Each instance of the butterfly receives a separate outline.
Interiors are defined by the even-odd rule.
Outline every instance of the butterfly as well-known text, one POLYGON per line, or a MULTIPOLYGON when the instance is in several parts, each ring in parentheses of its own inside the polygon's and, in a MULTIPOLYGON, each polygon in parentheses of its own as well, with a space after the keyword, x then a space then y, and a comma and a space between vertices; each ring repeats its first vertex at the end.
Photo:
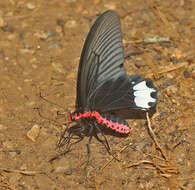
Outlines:
MULTIPOLYGON (((68 120, 71 122, 77 122, 77 131, 87 131, 89 138, 87 146, 89 154, 89 145, 93 136, 104 145, 109 152, 110 149, 108 143, 104 135, 103 130, 105 128, 109 128, 117 133, 126 134, 130 132, 129 124, 123 119, 115 115, 108 113, 111 111, 127 108, 133 109, 148 110, 156 105, 157 101, 157 89, 153 84, 152 80, 136 75, 127 75, 124 66, 124 54, 122 42, 122 37, 120 21, 118 14, 115 11, 109 10, 99 16, 93 25, 85 41, 80 60, 77 79, 77 91, 75 111, 68 116, 68 120), (97 132, 101 133, 105 140, 102 140, 97 136, 97 132)), ((68 141, 70 141, 70 134, 69 136, 68 141)))

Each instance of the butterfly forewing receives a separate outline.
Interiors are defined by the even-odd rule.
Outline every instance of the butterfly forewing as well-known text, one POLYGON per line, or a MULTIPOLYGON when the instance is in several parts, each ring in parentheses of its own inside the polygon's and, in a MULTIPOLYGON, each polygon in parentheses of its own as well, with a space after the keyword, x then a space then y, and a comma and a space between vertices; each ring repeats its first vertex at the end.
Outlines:
POLYGON ((107 11, 101 15, 95 22, 90 31, 85 42, 82 52, 79 67, 77 81, 77 92, 76 109, 84 112, 84 108, 90 108, 93 103, 90 99, 96 92, 106 81, 115 80, 121 76, 126 75, 123 65, 124 62, 123 53, 122 39, 120 21, 119 16, 113 11, 107 11))

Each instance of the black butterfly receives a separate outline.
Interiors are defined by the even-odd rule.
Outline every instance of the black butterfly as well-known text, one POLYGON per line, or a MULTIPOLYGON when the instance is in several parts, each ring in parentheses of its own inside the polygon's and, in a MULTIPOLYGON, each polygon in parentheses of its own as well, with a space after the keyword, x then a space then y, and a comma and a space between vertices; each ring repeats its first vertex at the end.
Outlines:
MULTIPOLYGON (((121 29, 120 23, 120 19, 116 12, 109 10, 99 16, 93 25, 88 35, 83 48, 80 61, 77 79, 77 87, 76 110, 75 112, 69 115, 69 121, 76 121, 78 125, 77 131, 88 131, 89 138, 88 151, 89 153, 89 145, 92 138, 94 136, 102 143, 104 144, 108 151, 110 149, 102 130, 105 126, 117 132, 128 134, 130 130, 128 123, 124 120, 114 115, 108 113, 108 111, 116 110, 124 108, 147 110, 154 106, 157 101, 157 90, 150 79, 143 78, 137 75, 127 75, 124 66, 124 60, 121 29), (104 137, 105 141, 103 141, 98 137, 96 132, 100 132, 104 137)), ((64 141, 70 142, 70 134, 64 141)))

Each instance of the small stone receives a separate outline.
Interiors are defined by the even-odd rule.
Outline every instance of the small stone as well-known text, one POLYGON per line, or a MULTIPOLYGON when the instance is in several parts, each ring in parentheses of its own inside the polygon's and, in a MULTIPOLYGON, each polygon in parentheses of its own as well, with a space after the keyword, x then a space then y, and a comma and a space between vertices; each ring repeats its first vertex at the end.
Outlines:
POLYGON ((1 124, 0 125, 0 130, 6 130, 7 128, 7 127, 1 124))
POLYGON ((57 25, 61 26, 62 27, 63 27, 65 22, 63 22, 65 21, 61 19, 57 19, 57 22, 56 20, 57 25))
POLYGON ((58 33, 62 33, 63 32, 63 28, 60 26, 56 26, 56 32, 58 33))
POLYGON ((29 49, 25 48, 27 49, 22 49, 18 52, 20 52, 20 55, 30 54, 34 54, 34 50, 30 49, 29 49))
POLYGON ((101 3, 101 0, 95 0, 93 1, 95 5, 97 5, 101 3))
POLYGON ((65 26, 68 28, 74 28, 76 25, 76 21, 74 20, 70 20, 66 22, 65 26))
POLYGON ((57 63, 53 62, 52 65, 55 69, 57 71, 61 73, 64 73, 65 71, 65 69, 61 63, 57 63))
POLYGON ((32 64, 37 62, 37 58, 35 57, 34 57, 28 61, 32 64))
POLYGON ((67 175, 71 175, 72 173, 72 169, 70 168, 65 167, 61 166, 60 166, 56 168, 54 172, 57 173, 65 173, 67 175))
POLYGON ((0 27, 4 27, 6 24, 6 23, 3 18, 3 17, 0 16, 0 27))
POLYGON ((26 7, 30 10, 32 10, 36 8, 35 4, 31 3, 33 2, 28 2, 27 4, 26 2, 26 7))
POLYGON ((87 15, 90 13, 86 10, 84 10, 83 9, 82 14, 87 15))
POLYGON ((115 4, 110 2, 110 3, 105 4, 104 7, 108 9, 115 10, 116 9, 116 5, 115 4))
POLYGON ((25 163, 21 165, 20 170, 27 170, 27 165, 25 163))
POLYGON ((34 101, 30 101, 26 103, 26 105, 31 107, 36 104, 35 103, 34 101))
MULTIPOLYGON (((32 79, 24 79, 24 81, 25 83, 32 82, 32 79)), ((23 89, 18 89, 21 90, 23 89)))
POLYGON ((190 72, 189 72, 185 70, 183 73, 185 78, 190 78, 191 76, 190 72))
POLYGON ((35 142, 38 136, 39 136, 40 130, 40 126, 36 124, 27 132, 27 137, 34 142, 35 142))
POLYGON ((174 77, 175 76, 171 73, 167 73, 166 77, 168 78, 166 79, 173 79, 174 77))
POLYGON ((14 145, 13 146, 12 142, 8 141, 4 141, 2 144, 4 148, 11 149, 13 149, 14 145))
POLYGON ((70 164, 68 160, 67 162, 67 159, 63 158, 53 163, 54 165, 53 164, 54 169, 54 173, 64 173, 66 175, 71 175, 72 173, 72 169, 70 164))
POLYGON ((49 32, 39 31, 41 32, 37 32, 33 35, 36 37, 40 38, 42 40, 47 40, 52 37, 56 35, 56 33, 54 32, 49 32))
POLYGON ((15 152, 9 152, 10 157, 12 158, 16 157, 17 153, 15 152))
POLYGON ((32 67, 33 69, 37 69, 39 67, 37 65, 33 64, 32 63, 32 67))
POLYGON ((49 46, 48 49, 56 49, 60 48, 60 44, 59 46, 58 42, 55 42, 49 46))
POLYGON ((48 40, 48 39, 53 37, 57 35, 56 34, 55 32, 46 32, 45 35, 46 36, 42 39, 47 40, 48 40))
POLYGON ((16 38, 16 34, 11 34, 7 36, 7 39, 11 41, 15 39, 16 38))
POLYGON ((184 0, 180 0, 179 4, 180 6, 184 6, 185 2, 184 0))
POLYGON ((1 27, 4 32, 14 32, 14 30, 13 26, 9 25, 4 25, 6 26, 1 27))
POLYGON ((170 87, 169 85, 166 89, 167 95, 170 96, 174 96, 172 95, 176 94, 177 90, 178 90, 176 86, 172 85, 170 87))
POLYGON ((76 0, 66 0, 66 3, 72 3, 76 2, 76 0))

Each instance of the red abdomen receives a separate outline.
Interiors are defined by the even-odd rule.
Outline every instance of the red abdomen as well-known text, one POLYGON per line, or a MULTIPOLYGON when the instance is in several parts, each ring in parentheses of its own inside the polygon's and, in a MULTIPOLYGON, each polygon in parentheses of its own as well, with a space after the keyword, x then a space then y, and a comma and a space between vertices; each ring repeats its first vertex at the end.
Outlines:
POLYGON ((100 124, 112 129, 119 133, 128 134, 130 132, 130 128, 127 122, 124 120, 120 118, 110 114, 100 114, 99 112, 93 111, 92 112, 76 113, 71 114, 68 116, 68 120, 70 121, 74 121, 78 120, 82 118, 95 118, 98 124, 100 124))

